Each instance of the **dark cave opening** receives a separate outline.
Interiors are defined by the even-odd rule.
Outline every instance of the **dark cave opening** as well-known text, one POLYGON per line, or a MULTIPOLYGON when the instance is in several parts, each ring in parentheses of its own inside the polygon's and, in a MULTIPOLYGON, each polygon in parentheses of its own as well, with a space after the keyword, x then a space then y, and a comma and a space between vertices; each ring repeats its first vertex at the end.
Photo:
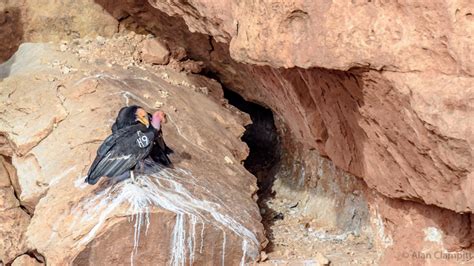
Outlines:
POLYGON ((246 130, 241 139, 249 146, 249 155, 244 162, 244 167, 256 177, 259 189, 259 196, 270 188, 272 183, 272 169, 280 161, 280 142, 278 133, 274 122, 273 113, 270 109, 255 103, 247 101, 237 93, 228 89, 224 89, 224 97, 228 100, 229 104, 233 105, 241 111, 247 113, 250 117, 253 123, 246 126, 246 130))
POLYGON ((253 122, 246 126, 246 130, 241 139, 249 146, 249 154, 244 163, 244 167, 257 178, 258 192, 257 190, 258 199, 257 203, 259 207, 262 218, 262 223, 265 229, 266 235, 269 242, 265 249, 269 252, 272 248, 273 233, 271 227, 275 219, 281 219, 281 213, 279 214, 267 206, 267 200, 273 197, 272 188, 280 162, 282 149, 279 135, 275 123, 272 110, 258 104, 247 101, 239 94, 224 87, 224 97, 228 100, 229 104, 248 114, 253 122))

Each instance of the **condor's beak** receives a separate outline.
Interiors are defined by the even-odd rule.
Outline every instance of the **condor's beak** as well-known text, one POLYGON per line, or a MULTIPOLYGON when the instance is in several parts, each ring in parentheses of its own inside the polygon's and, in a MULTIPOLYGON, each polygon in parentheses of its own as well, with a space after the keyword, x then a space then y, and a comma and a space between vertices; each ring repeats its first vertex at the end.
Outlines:
POLYGON ((137 120, 143 124, 148 128, 150 123, 149 122, 148 118, 146 117, 148 116, 141 116, 137 117, 137 120))

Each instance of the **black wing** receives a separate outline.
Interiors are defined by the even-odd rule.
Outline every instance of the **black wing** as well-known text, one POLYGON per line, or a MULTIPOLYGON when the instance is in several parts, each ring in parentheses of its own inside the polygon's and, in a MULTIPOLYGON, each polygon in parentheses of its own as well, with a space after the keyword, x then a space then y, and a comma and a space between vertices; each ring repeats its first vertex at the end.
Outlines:
POLYGON ((167 154, 172 153, 173 151, 167 147, 165 142, 164 141, 161 129, 157 131, 156 136, 154 141, 154 145, 151 151, 150 156, 151 157, 153 161, 160 163, 165 166, 168 166, 172 164, 172 163, 167 154))
POLYGON ((119 135, 115 134, 112 134, 107 137, 99 147, 97 151, 97 155, 96 160, 97 158, 97 157, 105 155, 115 143, 116 139, 119 135))
POLYGON ((85 181, 90 184, 95 184, 103 176, 113 177, 118 176, 132 169, 136 165, 138 161, 148 156, 153 146, 152 140, 156 134, 151 130, 144 130, 145 132, 141 131, 144 127, 141 125, 136 125, 121 129, 114 134, 108 137, 98 150, 97 155, 89 171, 85 181))
POLYGON ((114 133, 123 128, 129 126, 139 123, 135 120, 135 114, 136 110, 141 107, 135 105, 131 105, 133 106, 122 107, 119 111, 118 116, 117 114, 116 120, 112 126, 112 133, 114 133))
POLYGON ((97 166, 99 162, 103 159, 106 154, 115 144, 119 136, 121 135, 117 134, 113 134, 109 136, 108 136, 104 141, 98 148, 96 157, 93 162, 89 170, 85 181, 91 184, 96 184, 96 180, 95 183, 91 178, 91 174, 97 166))

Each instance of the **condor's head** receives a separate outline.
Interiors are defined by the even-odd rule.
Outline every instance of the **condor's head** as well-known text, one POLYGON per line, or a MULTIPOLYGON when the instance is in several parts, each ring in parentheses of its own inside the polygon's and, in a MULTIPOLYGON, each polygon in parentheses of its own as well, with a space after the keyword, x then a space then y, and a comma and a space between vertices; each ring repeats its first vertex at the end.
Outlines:
POLYGON ((147 127, 148 128, 150 124, 149 117, 148 119, 148 114, 145 110, 141 108, 137 108, 136 112, 135 113, 136 121, 141 123, 147 127))
POLYGON ((153 114, 151 117, 151 121, 152 126, 157 130, 160 130, 161 126, 161 124, 163 124, 167 122, 166 115, 163 111, 158 111, 154 113, 153 114))

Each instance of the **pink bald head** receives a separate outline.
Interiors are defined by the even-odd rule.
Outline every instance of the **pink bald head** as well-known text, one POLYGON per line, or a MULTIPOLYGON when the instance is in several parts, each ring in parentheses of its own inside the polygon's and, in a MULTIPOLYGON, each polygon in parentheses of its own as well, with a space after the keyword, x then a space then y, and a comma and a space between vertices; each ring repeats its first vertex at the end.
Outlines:
POLYGON ((161 128, 161 124, 167 123, 166 122, 166 115, 165 113, 161 111, 158 111, 154 113, 153 112, 152 119, 151 123, 154 128, 158 130, 161 128))

